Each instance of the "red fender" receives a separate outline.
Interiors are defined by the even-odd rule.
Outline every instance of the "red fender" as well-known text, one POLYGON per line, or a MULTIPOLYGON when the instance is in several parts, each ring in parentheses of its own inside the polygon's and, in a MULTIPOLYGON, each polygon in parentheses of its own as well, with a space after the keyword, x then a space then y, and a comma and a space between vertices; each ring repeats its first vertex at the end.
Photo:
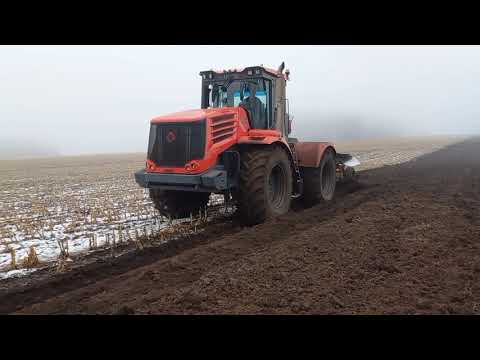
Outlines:
POLYGON ((298 161, 299 166, 306 167, 318 167, 325 151, 327 148, 331 148, 335 152, 336 152, 333 144, 329 142, 299 142, 294 145, 298 161))

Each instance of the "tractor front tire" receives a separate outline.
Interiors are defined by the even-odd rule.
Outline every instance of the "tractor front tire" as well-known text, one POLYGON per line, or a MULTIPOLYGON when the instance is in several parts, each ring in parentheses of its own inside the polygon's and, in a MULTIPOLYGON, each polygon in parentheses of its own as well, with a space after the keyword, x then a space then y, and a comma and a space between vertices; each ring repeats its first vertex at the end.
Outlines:
POLYGON ((292 192, 292 171, 289 158, 285 151, 278 147, 262 146, 244 151, 241 156, 240 179, 237 202, 237 207, 242 221, 247 225, 253 225, 261 223, 270 218, 282 215, 288 212, 290 207, 292 192))
POLYGON ((185 218, 190 216, 190 214, 197 215, 201 209, 203 211, 209 200, 210 193, 200 192, 181 191, 169 190, 149 189, 150 198, 151 198, 156 208, 160 213, 162 215, 172 219, 185 218))
POLYGON ((301 168, 303 176, 304 185, 302 198, 304 206, 310 207, 322 201, 331 201, 334 195, 336 186, 336 171, 335 152, 330 148, 328 148, 321 159, 319 167, 314 168, 306 167, 301 168))

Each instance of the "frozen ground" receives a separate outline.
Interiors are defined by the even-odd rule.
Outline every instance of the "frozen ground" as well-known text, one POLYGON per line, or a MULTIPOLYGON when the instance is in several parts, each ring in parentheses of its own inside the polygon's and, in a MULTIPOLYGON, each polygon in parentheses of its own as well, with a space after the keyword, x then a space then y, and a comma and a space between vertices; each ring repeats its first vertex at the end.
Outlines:
MULTIPOLYGON (((146 192, 135 183, 132 173, 144 166, 144 154, 123 154, 117 155, 84 156, 14 161, 0 161, 0 278, 26 274, 34 270, 21 268, 29 252, 34 249, 41 264, 58 259, 62 245, 72 255, 97 249, 108 243, 121 243, 161 229, 168 225, 168 219, 160 218, 146 192), (12 270, 13 256, 18 269, 12 270)), ((337 143, 338 152, 350 152, 362 162, 361 170, 400 163, 437 150, 460 140, 452 137, 428 137, 430 138, 386 139, 337 143)), ((211 200, 215 202, 221 201, 218 197, 211 200)))
POLYGON ((360 160, 361 164, 356 170, 364 170, 381 167, 387 165, 394 165, 406 162, 421 156, 438 150, 444 147, 462 140, 464 137, 442 136, 432 136, 430 137, 387 138, 357 141, 341 142, 336 142, 337 151, 354 154, 360 160))

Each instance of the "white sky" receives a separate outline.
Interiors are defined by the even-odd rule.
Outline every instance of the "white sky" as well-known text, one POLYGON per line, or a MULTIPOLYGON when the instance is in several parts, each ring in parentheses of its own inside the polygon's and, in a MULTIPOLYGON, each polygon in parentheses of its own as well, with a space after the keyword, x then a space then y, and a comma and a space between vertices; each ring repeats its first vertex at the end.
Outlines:
POLYGON ((480 46, 0 46, 0 144, 43 144, 53 147, 63 154, 146 151, 149 120, 156 115, 200 107, 200 71, 262 64, 276 69, 283 60, 291 73, 291 79, 286 89, 294 119, 294 136, 312 140, 376 137, 386 135, 480 134, 480 46))

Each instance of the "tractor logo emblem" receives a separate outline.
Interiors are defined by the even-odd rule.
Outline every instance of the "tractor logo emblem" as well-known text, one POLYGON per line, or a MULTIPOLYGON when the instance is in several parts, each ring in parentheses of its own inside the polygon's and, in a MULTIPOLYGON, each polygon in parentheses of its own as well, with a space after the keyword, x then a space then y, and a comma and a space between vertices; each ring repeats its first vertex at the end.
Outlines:
POLYGON ((167 141, 170 143, 174 142, 176 139, 176 135, 174 131, 169 131, 166 137, 167 141))

